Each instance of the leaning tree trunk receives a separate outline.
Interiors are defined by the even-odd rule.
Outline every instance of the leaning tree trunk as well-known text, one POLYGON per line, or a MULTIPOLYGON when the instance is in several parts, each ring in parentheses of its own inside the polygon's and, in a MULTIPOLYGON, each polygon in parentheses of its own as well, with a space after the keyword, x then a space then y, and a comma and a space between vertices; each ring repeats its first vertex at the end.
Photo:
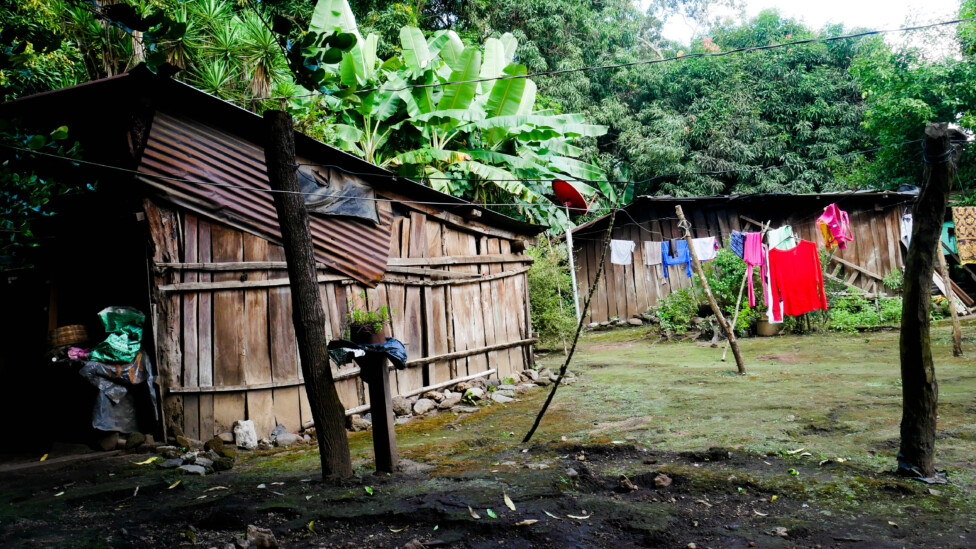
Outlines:
POLYGON ((293 305, 293 316, 302 370, 318 441, 323 478, 327 480, 336 480, 353 475, 345 423, 345 410, 336 391, 328 358, 325 317, 319 295, 308 215, 300 190, 297 174, 294 135, 291 115, 281 110, 269 110, 264 113, 268 138, 265 153, 269 179, 274 192, 273 196, 283 241, 293 305))
POLYGON ((930 312, 935 254, 940 238, 947 202, 952 163, 950 137, 947 123, 929 124, 925 129, 924 154, 925 163, 922 189, 913 209, 913 229, 905 267, 900 346, 901 371, 903 388, 903 415, 901 425, 901 444, 899 456, 899 470, 907 474, 929 477, 935 474, 934 454, 937 414, 938 388, 930 345, 930 312))

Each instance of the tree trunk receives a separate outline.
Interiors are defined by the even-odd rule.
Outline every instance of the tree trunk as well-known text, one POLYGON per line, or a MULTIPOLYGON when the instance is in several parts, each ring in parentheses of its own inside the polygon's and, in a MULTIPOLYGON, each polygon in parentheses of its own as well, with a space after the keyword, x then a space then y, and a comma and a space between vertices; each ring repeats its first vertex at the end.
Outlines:
POLYGON ((273 195, 281 231, 293 303, 293 316, 302 370, 319 446, 323 479, 332 481, 353 475, 345 423, 345 411, 334 385, 327 350, 325 317, 319 295, 308 215, 298 182, 293 125, 291 115, 280 110, 269 110, 264 113, 268 141, 265 148, 266 163, 271 187, 277 191, 273 195))
POLYGON ((901 425, 901 445, 899 455, 899 471, 908 474, 929 477, 935 474, 934 457, 938 395, 938 388, 930 345, 930 320, 931 294, 936 248, 939 242, 948 196, 951 162, 951 148, 947 123, 929 124, 925 129, 924 150, 924 175, 921 191, 913 209, 913 229, 905 267, 900 347, 900 355, 903 390, 903 415, 901 425))

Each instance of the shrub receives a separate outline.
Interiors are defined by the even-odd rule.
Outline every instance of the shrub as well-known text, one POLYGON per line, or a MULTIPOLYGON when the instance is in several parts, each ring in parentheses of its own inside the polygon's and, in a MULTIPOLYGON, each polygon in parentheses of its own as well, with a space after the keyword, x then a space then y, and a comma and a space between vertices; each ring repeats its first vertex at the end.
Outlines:
POLYGON ((896 268, 885 275, 882 281, 882 285, 889 290, 899 293, 902 291, 904 280, 904 274, 900 269, 896 268))
MULTIPOLYGON (((526 251, 535 261, 528 274, 530 304, 533 328, 539 335, 541 346, 553 346, 572 336, 576 324, 571 281, 565 244, 553 245, 549 242, 544 241, 526 251)), ((581 292, 585 292, 586 288, 581 288, 581 292)), ((586 297, 581 294, 581 301, 586 297)))
POLYGON ((692 317, 696 316, 700 307, 693 288, 683 288, 673 292, 661 299, 657 307, 656 312, 662 331, 676 333, 684 332, 689 328, 692 317))

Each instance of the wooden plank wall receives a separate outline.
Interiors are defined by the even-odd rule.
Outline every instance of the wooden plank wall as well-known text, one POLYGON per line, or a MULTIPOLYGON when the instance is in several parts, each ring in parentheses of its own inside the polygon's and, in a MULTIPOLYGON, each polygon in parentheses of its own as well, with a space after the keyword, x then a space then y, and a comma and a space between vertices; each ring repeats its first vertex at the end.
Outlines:
MULTIPOLYGON (((634 264, 629 266, 613 265, 607 255, 604 267, 604 275, 597 285, 590 308, 585 314, 585 322, 600 322, 615 318, 625 319, 640 314, 677 289, 690 287, 692 278, 687 277, 683 266, 669 266, 667 278, 661 265, 651 266, 644 265, 643 248, 645 240, 657 242, 682 236, 672 205, 650 205, 642 207, 632 218, 618 217, 613 232, 613 239, 631 240, 636 243, 634 264)), ((900 218, 906 205, 855 209, 849 212, 855 240, 844 250, 838 250, 835 256, 882 276, 903 265, 903 251, 900 245, 900 218)), ((767 212, 743 211, 720 207, 697 208, 685 205, 683 209, 693 224, 693 237, 718 236, 725 247, 732 230, 755 231, 758 227, 742 219, 742 215, 755 220, 772 221, 773 228, 788 223, 801 238, 823 244, 813 215, 791 215, 770 219, 767 212)), ((584 232, 574 235, 575 255, 580 295, 584 298, 593 282, 599 262, 604 232, 584 232)), ((885 292, 881 282, 860 272, 852 284, 868 292, 885 292)), ((829 271, 840 268, 838 276, 849 280, 856 272, 849 267, 832 262, 829 271)))
MULTIPOLYGON (((234 420, 252 419, 260 437, 266 437, 278 422, 294 431, 311 418, 300 366, 293 323, 290 288, 282 286, 195 290, 169 294, 177 304, 162 312, 159 325, 176 322, 175 354, 177 379, 169 402, 182 406, 182 429, 190 438, 204 439, 231 430, 234 420)), ((406 285, 389 280, 369 289, 348 279, 319 283, 330 339, 343 336, 347 308, 376 309, 386 305, 394 314, 386 334, 405 342, 410 360, 530 339, 526 274, 520 274, 486 281, 447 285, 406 285)), ((179 260, 185 263, 222 263, 284 261, 283 248, 264 239, 187 211, 158 208, 179 223, 179 260)), ((460 230, 424 213, 413 212, 393 217, 390 258, 417 259, 444 257, 511 254, 510 240, 460 230)), ((496 378, 512 377, 531 363, 531 350, 526 346, 470 354, 464 357, 421 364, 390 372, 394 394, 409 394, 427 386, 494 369, 496 378)), ((284 269, 249 270, 234 271, 184 270, 158 280, 156 284, 234 281, 261 281, 288 278, 284 269)), ((368 404, 367 392, 355 365, 332 367, 338 394, 347 411, 368 404)), ((425 268, 487 276, 521 269, 526 263, 432 265, 425 268)), ((428 280, 420 276, 395 274, 395 279, 428 280)))

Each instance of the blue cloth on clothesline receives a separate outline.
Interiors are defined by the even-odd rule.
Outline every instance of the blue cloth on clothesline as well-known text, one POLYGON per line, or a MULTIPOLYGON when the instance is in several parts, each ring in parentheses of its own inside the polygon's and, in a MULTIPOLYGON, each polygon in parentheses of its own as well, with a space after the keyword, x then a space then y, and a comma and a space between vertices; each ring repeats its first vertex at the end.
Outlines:
POLYGON ((745 234, 739 231, 732 231, 730 239, 730 248, 738 257, 742 258, 744 254, 744 250, 745 234))
POLYGON ((662 242, 662 256, 664 273, 664 277, 668 279, 668 266, 686 264, 686 273, 688 277, 692 277, 692 261, 690 252, 688 246, 687 241, 683 240, 676 240, 675 256, 673 258, 670 253, 670 243, 667 241, 662 242))

